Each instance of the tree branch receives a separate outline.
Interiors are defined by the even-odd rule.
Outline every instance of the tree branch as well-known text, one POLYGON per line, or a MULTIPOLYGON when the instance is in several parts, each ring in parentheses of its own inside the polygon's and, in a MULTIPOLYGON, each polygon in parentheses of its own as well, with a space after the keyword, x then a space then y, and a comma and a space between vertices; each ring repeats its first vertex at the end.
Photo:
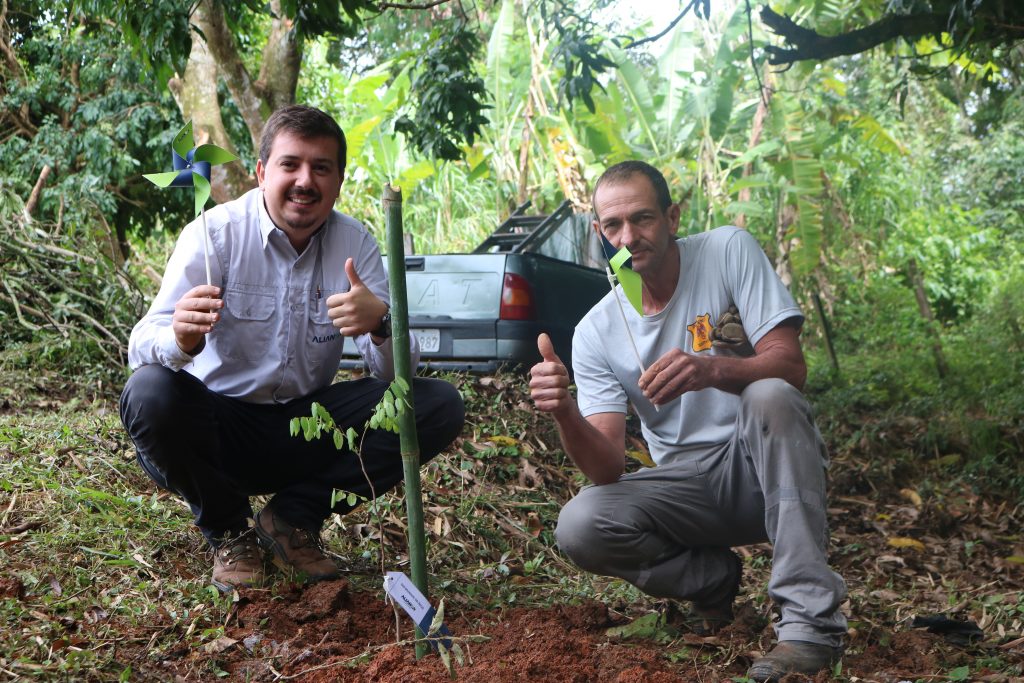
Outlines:
POLYGON ((812 30, 798 25, 790 18, 777 13, 766 5, 761 8, 761 21, 791 47, 786 48, 770 45, 765 47, 771 65, 786 65, 805 60, 825 60, 844 55, 858 54, 890 40, 900 37, 912 39, 931 34, 938 34, 947 29, 947 17, 937 14, 889 15, 866 27, 834 36, 823 36, 812 30))
POLYGON ((28 223, 32 221, 31 217, 38 203, 42 189, 46 181, 52 170, 49 164, 43 166, 43 167, 24 207, 24 215, 28 223))
POLYGON ((680 20, 692 9, 696 6, 699 0, 691 0, 690 4, 681 11, 679 15, 662 31, 656 35, 648 37, 632 42, 624 47, 627 49, 631 49, 643 44, 656 41, 671 31, 680 20))
POLYGON ((429 9, 448 2, 451 0, 430 0, 432 1, 417 4, 415 3, 400 3, 382 2, 378 4, 378 8, 382 11, 389 8, 398 9, 429 9))

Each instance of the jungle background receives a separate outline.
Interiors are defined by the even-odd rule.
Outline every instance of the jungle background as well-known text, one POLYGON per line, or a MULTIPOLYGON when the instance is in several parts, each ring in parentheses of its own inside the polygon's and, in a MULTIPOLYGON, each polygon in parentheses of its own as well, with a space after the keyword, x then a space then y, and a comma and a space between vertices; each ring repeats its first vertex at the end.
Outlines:
MULTIPOLYGON (((208 583, 209 559, 183 505, 144 478, 116 415, 128 334, 144 311, 192 203, 184 191, 157 191, 140 174, 168 169, 170 138, 190 117, 199 137, 237 152, 242 162, 214 168, 214 200, 225 201, 251 186, 261 124, 276 106, 296 100, 336 115, 348 137, 349 163, 338 209, 361 219, 384 244, 381 189, 389 180, 403 189, 406 228, 420 253, 469 251, 522 201, 548 212, 566 198, 585 212, 593 180, 612 162, 639 157, 662 169, 683 209, 683 235, 735 223, 756 236, 808 315, 802 336, 810 371, 807 390, 831 451, 832 561, 850 583, 848 656, 822 680, 1021 680, 1024 675, 1024 237, 1024 13, 1011 2, 782 0, 768 8, 736 0, 668 2, 654 11, 620 1, 486 0, 396 3, 361 0, 216 1, 0 0, 0 568, 0 678, 14 680, 439 680, 448 675, 436 657, 413 661, 407 628, 380 599, 379 570, 406 567, 401 491, 331 524, 324 537, 349 572, 343 584, 306 589, 287 583, 221 597, 208 583)), ((581 574, 559 556, 551 535, 559 506, 584 483, 560 450, 551 421, 532 412, 521 373, 449 376, 466 398, 469 420, 462 438, 424 471, 432 589, 470 656, 452 666, 463 680, 738 680, 753 656, 771 645, 767 547, 745 548, 741 618, 733 629, 710 639, 676 631, 664 620, 665 606, 619 582, 581 574)))

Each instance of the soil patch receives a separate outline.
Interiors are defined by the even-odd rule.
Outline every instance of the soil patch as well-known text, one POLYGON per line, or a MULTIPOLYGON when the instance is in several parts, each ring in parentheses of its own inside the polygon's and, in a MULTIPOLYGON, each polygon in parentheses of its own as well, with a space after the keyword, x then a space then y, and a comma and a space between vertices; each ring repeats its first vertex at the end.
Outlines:
MULTIPOLYGON (((412 637, 410 621, 401 613, 397 637, 395 612, 376 593, 352 590, 349 582, 343 579, 304 587, 292 584, 240 591, 223 636, 200 647, 178 647, 156 658, 143 651, 132 652, 136 672, 181 680, 225 680, 378 683, 422 683, 449 680, 441 658, 432 654, 417 662, 411 643, 395 641, 412 637)), ((662 631, 641 640, 625 641, 609 636, 608 629, 627 622, 599 601, 587 600, 580 604, 537 608, 518 607, 499 611, 450 609, 446 621, 462 646, 466 660, 455 667, 458 680, 485 683, 508 683, 525 680, 564 683, 668 683, 682 680, 729 681, 742 675, 758 652, 750 649, 752 643, 770 644, 772 635, 766 619, 749 602, 741 605, 736 622, 712 637, 662 631)), ((895 683, 944 671, 973 660, 979 653, 956 647, 939 636, 916 629, 879 634, 879 638, 845 657, 842 670, 847 679, 895 683)), ((983 670, 969 680, 1015 681, 1010 678, 985 678, 983 670)), ((792 675, 787 681, 811 680, 792 675)), ((1000 655, 1012 658, 1015 653, 1003 650, 1000 655)), ((831 680, 823 672, 815 680, 831 680)))

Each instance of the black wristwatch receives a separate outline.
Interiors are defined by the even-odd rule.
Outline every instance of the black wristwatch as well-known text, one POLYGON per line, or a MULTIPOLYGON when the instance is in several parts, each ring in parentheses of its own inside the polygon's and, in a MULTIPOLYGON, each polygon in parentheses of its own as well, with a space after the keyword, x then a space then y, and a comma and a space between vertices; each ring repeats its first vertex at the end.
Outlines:
POLYGON ((392 337, 392 318, 389 304, 386 311, 381 318, 379 326, 370 333, 376 337, 386 339, 392 337))

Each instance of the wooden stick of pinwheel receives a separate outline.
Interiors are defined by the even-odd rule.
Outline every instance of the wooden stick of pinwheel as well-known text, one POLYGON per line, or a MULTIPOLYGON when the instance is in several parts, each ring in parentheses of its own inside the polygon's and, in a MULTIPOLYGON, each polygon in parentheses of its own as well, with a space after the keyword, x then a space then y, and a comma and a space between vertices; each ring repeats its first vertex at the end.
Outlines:
MULTIPOLYGON (((627 299, 640 316, 643 316, 642 293, 642 277, 632 269, 631 252, 624 246, 617 250, 601 232, 602 247, 609 265, 605 267, 609 283, 614 294, 616 283, 620 285, 627 299)), ((621 318, 642 375, 646 370, 630 327, 625 315, 621 299, 616 294, 615 299, 619 309, 621 318)), ((660 412, 659 406, 652 404, 656 411, 660 412)))
POLYGON ((237 156, 213 144, 206 144, 196 147, 193 135, 192 123, 190 119, 175 136, 172 143, 172 157, 173 171, 143 175, 160 188, 173 187, 194 187, 195 216, 202 216, 204 239, 204 253, 207 284, 212 284, 209 256, 210 249, 208 232, 205 215, 205 205, 211 195, 211 186, 210 175, 212 166, 230 162, 236 160, 237 156))

